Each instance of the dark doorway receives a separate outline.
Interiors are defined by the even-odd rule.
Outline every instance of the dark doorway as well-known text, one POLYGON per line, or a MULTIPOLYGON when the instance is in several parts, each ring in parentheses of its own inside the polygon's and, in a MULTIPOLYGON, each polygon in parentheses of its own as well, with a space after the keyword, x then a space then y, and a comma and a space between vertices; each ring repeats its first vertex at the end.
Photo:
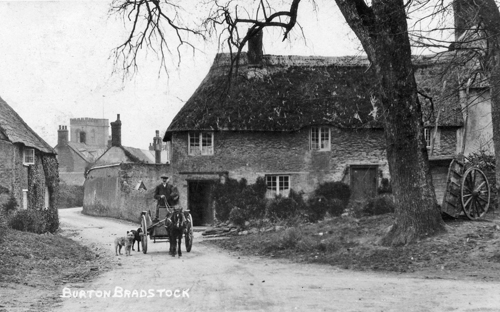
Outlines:
POLYGON ((200 226, 212 224, 214 220, 213 206, 212 191, 214 182, 205 180, 196 180, 192 181, 188 181, 188 208, 190 212, 193 219, 193 226, 200 226))
POLYGON ((375 197, 377 190, 377 166, 350 166, 350 171, 351 200, 358 201, 364 201, 369 199, 375 197))

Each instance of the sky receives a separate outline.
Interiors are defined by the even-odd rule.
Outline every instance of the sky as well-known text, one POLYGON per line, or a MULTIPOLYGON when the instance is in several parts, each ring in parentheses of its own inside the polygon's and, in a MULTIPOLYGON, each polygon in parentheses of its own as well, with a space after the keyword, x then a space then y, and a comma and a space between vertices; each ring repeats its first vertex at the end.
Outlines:
MULTIPOLYGON (((193 93, 208 72, 217 52, 216 38, 208 42, 196 42, 197 52, 183 52, 180 64, 170 68, 168 74, 160 71, 158 58, 150 51, 145 58, 141 56, 137 75, 125 77, 121 71, 114 72, 112 50, 123 42, 128 32, 120 16, 108 14, 111 0, 88 1, 84 0, 38 1, 0 1, 0 97, 8 103, 34 131, 53 147, 57 144, 58 125, 69 125, 70 118, 103 118, 115 121, 118 113, 122 122, 122 145, 147 149, 158 129, 163 136, 171 121, 193 93)), ((360 45, 331 0, 317 0, 318 10, 314 11, 309 2, 303 2, 298 20, 304 33, 304 38, 297 27, 290 39, 282 42, 279 31, 274 30, 264 33, 264 54, 334 56, 360 54, 360 45)))

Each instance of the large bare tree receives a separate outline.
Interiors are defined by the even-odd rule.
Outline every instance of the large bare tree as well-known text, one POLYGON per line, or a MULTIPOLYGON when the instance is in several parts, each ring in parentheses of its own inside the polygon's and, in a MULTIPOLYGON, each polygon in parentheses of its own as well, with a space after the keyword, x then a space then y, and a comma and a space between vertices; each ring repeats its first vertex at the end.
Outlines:
POLYGON ((387 147, 387 155, 396 204, 396 220, 391 230, 383 241, 386 245, 404 244, 424 236, 444 231, 444 226, 436 200, 429 168, 427 151, 423 133, 423 127, 421 107, 419 102, 411 57, 411 48, 408 34, 406 8, 404 0, 373 0, 369 6, 364 0, 336 0, 338 5, 347 22, 356 34, 368 56, 377 78, 379 104, 384 116, 384 129, 387 147))
MULTIPOLYGON (((407 24, 406 6, 403 0, 335 0, 347 22, 359 39, 369 59, 376 78, 378 103, 383 118, 387 148, 387 155, 397 207, 395 214, 395 223, 382 242, 387 245, 395 245, 406 244, 419 238, 432 235, 444 231, 444 224, 437 204, 429 168, 427 151, 423 131, 422 113, 418 97, 411 56, 411 49, 407 24)), ((255 15, 246 14, 243 18, 238 13, 244 11, 230 1, 222 4, 215 0, 204 25, 219 29, 225 36, 223 40, 236 49, 236 60, 247 41, 265 27, 279 27, 283 29, 283 39, 287 38, 290 31, 296 26, 299 9, 300 0, 281 1, 287 5, 286 9, 278 10, 265 0, 255 1, 257 7, 255 15), (245 25, 249 31, 240 35, 238 25, 245 25)), ((150 38, 160 38, 160 44, 164 43, 161 25, 162 21, 178 34, 188 28, 176 24, 175 13, 171 18, 161 6, 168 7, 172 3, 155 0, 116 0, 115 7, 129 16, 133 27, 129 39, 117 51, 127 56, 131 53, 136 53, 142 42, 151 43, 150 38), (147 35, 156 29, 156 36, 147 35), (138 28, 141 21, 145 26, 138 28), (131 42, 139 42, 134 47, 131 42)), ((184 39, 179 39, 180 44, 184 44, 184 39)), ((202 35, 199 30, 192 33, 202 35)))

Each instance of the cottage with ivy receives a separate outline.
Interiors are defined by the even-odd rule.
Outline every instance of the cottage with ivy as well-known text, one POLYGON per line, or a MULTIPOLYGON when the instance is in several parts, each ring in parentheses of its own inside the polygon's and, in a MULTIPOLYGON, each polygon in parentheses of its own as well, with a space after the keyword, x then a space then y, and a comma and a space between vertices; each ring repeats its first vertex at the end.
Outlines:
MULTIPOLYGON (((320 57, 264 55, 260 49, 241 54, 238 63, 232 63, 229 54, 218 54, 208 74, 168 127, 163 140, 170 143, 173 180, 181 192, 181 204, 192 212, 195 225, 212 223, 215 215, 213 189, 216 184, 227 179, 239 180, 243 178, 251 184, 263 177, 267 188, 266 197, 289 196, 291 190, 303 193, 305 197, 312 196, 321 183, 337 181, 347 184, 351 190, 351 201, 365 201, 376 196, 379 191, 390 188, 390 176, 385 150, 385 139, 381 121, 384 112, 377 109, 377 95, 372 70, 367 59, 359 56, 339 57, 320 57)), ((477 125, 487 122, 478 118, 491 118, 487 103, 470 107, 465 100, 456 71, 448 71, 454 52, 414 58, 415 71, 423 113, 426 141, 438 202, 443 199, 449 162, 458 154, 472 151, 474 135, 488 133, 477 125), (464 131, 464 111, 468 111, 468 130, 464 131)), ((249 49, 263 45, 249 43, 249 49)))
POLYGON ((26 210, 32 209, 52 212, 57 220, 56 200, 58 192, 58 164, 55 150, 49 145, 23 121, 23 119, 0 97, 0 207, 8 202, 17 204, 17 209, 26 210))

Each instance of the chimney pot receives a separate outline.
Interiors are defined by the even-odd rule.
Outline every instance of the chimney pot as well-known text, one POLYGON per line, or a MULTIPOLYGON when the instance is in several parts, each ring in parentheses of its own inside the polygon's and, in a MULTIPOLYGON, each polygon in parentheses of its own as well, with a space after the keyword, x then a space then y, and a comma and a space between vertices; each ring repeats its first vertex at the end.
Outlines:
POLYGON ((121 127, 120 114, 117 114, 117 119, 115 122, 111 122, 111 146, 121 146, 121 127))
POLYGON ((67 129, 65 129, 65 126, 59 125, 58 134, 58 145, 67 145, 68 143, 69 134, 67 129))
POLYGON ((155 163, 160 164, 161 162, 161 138, 159 135, 159 130, 156 130, 156 135, 153 139, 153 147, 155 151, 155 163))

